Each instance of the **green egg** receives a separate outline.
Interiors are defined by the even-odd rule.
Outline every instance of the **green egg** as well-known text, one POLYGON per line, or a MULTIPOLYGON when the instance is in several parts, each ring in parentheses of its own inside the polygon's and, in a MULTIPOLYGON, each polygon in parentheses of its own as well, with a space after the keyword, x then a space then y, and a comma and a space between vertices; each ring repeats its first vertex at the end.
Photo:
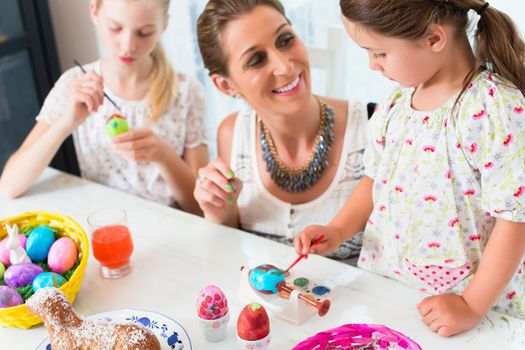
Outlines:
POLYGON ((106 133, 108 137, 114 137, 118 135, 128 131, 129 129, 128 123, 127 120, 120 117, 117 117, 113 116, 106 122, 105 129, 106 133))
POLYGON ((0 278, 3 278, 5 271, 6 270, 4 265, 1 262, 0 265, 0 278))

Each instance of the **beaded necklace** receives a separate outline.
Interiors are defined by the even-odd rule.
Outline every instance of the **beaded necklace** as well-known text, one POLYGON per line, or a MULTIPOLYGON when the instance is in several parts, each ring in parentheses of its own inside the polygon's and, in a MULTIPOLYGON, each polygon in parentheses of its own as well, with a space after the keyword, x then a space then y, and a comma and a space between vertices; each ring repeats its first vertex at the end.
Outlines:
POLYGON ((333 131, 335 116, 331 108, 320 100, 320 123, 310 159, 304 165, 299 168, 291 168, 282 162, 278 156, 273 140, 269 131, 265 126, 262 120, 258 116, 257 119, 259 124, 261 145, 264 159, 266 163, 266 169, 270 174, 273 181, 282 189, 291 193, 304 192, 313 186, 320 178, 323 172, 329 165, 328 158, 329 154, 334 138, 334 131, 333 131))

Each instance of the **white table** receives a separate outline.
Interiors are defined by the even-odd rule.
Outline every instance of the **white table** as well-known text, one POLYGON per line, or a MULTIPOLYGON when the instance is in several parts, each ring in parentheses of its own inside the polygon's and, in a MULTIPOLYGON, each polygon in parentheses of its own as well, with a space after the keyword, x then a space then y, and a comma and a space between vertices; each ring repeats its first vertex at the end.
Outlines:
MULTIPOLYGON (((57 212, 70 216, 87 229, 86 216, 97 209, 110 206, 127 209, 135 246, 132 258, 133 271, 125 278, 105 281, 99 274, 99 263, 91 256, 88 262, 83 282, 74 305, 78 313, 85 315, 125 308, 153 310, 164 314, 180 322, 189 334, 194 349, 237 349, 235 330, 237 317, 243 306, 237 298, 241 265, 252 267, 265 263, 274 263, 278 266, 287 266, 296 256, 292 248, 236 230, 208 223, 200 218, 116 191, 48 168, 38 181, 24 197, 14 200, 0 199, 0 217, 4 218, 30 211, 43 210, 57 212), (196 318, 195 301, 199 291, 207 284, 216 284, 224 291, 229 301, 231 317, 226 340, 219 343, 209 343, 204 340, 196 318)), ((337 295, 328 314, 323 319, 316 316, 300 326, 292 325, 271 316, 272 349, 285 350, 320 331, 348 323, 365 323, 384 324, 414 339, 426 350, 525 349, 525 321, 492 313, 471 331, 449 338, 443 338, 431 332, 422 322, 415 306, 425 295, 399 283, 319 256, 313 256, 293 268, 309 277, 320 280, 332 280, 339 284, 337 295)), ((0 328, 0 350, 34 349, 47 335, 44 326, 29 330, 0 328)))

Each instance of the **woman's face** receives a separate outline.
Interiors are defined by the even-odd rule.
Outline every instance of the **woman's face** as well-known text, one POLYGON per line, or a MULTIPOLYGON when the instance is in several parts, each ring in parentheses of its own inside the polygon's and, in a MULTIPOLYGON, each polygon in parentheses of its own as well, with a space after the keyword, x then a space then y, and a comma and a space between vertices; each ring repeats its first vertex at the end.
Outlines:
POLYGON ((97 9, 92 3, 91 13, 93 20, 98 28, 104 48, 111 59, 114 59, 124 66, 132 66, 139 63, 150 55, 158 41, 166 26, 167 18, 161 2, 157 0, 139 0, 135 1, 121 0, 104 0, 101 7, 97 9))
POLYGON ((230 93, 241 95, 255 110, 283 114, 295 113, 306 108, 311 97, 310 72, 306 48, 294 32, 284 16, 276 10, 268 6, 258 6, 250 13, 229 23, 221 37, 221 44, 228 61, 229 77, 225 78, 231 88, 230 93))

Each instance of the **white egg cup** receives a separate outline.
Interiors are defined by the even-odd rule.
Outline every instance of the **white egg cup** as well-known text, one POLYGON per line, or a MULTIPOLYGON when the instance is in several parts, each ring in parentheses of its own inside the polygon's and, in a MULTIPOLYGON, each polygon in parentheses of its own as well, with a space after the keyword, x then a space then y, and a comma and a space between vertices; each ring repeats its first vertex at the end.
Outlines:
POLYGON ((237 335, 237 338, 240 349, 249 350, 265 350, 269 348, 271 338, 269 333, 265 338, 257 340, 249 341, 251 340, 245 340, 241 338, 237 335))
POLYGON ((213 320, 209 320, 203 319, 197 316, 205 337, 207 341, 212 342, 219 342, 225 339, 226 335, 227 327, 228 322, 230 318, 229 311, 223 317, 213 320))
MULTIPOLYGON (((242 269, 238 296, 241 302, 247 303, 254 302, 260 303, 267 311, 272 313, 274 316, 292 324, 299 325, 305 322, 318 313, 315 308, 305 303, 303 300, 299 299, 300 290, 295 289, 291 292, 289 300, 274 294, 264 294, 257 291, 250 285, 249 278, 250 269, 246 267, 242 269)), ((333 299, 335 295, 332 291, 329 296, 322 298, 324 299, 333 299)), ((292 272, 291 277, 294 276, 292 272)))

